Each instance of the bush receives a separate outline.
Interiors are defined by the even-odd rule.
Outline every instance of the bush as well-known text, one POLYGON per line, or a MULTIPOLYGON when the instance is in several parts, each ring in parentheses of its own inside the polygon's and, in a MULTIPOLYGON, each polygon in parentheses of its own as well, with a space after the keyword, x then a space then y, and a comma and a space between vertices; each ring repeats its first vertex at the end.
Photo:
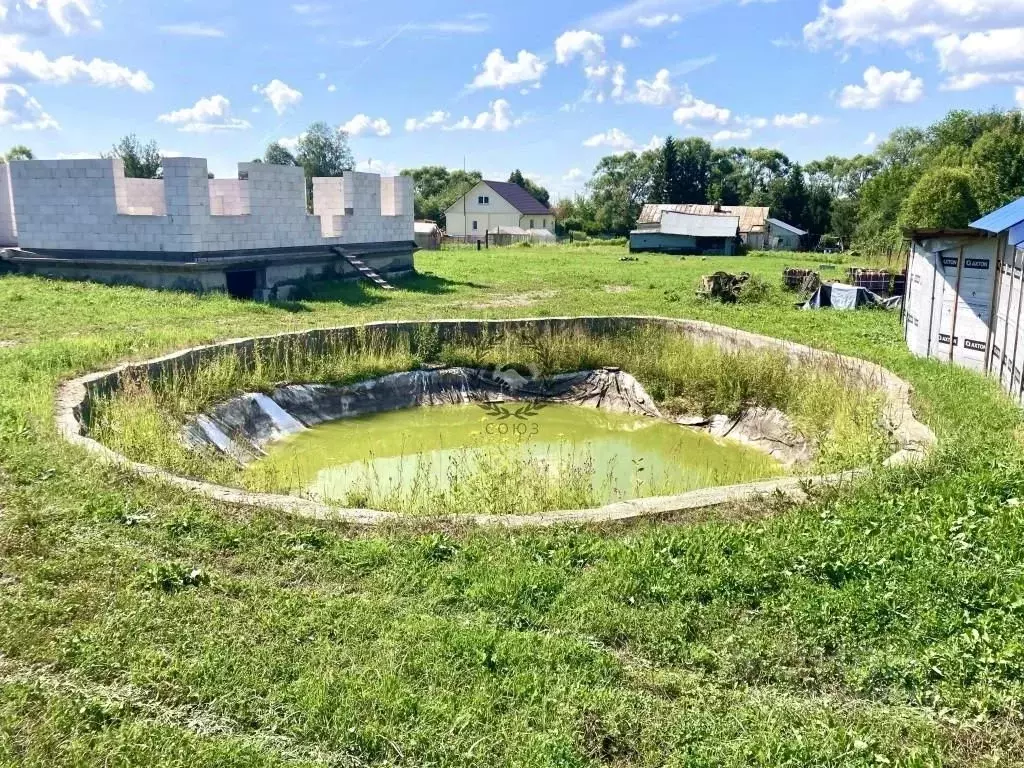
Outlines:
POLYGON ((771 284, 763 278, 757 275, 753 275, 742 285, 737 298, 738 303, 749 304, 760 303, 768 300, 772 297, 773 289, 771 284))
POLYGON ((915 184, 899 215, 899 224, 903 229, 926 228, 961 228, 967 226, 979 216, 979 208, 972 189, 972 175, 961 168, 943 167, 925 174, 915 184))

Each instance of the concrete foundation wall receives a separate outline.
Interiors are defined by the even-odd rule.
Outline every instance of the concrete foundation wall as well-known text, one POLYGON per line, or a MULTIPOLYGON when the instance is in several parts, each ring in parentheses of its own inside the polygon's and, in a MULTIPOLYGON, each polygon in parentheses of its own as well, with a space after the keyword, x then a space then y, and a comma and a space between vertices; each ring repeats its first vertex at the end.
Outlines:
POLYGON ((0 164, 0 247, 18 245, 17 229, 15 221, 11 183, 10 164, 0 164))
MULTIPOLYGON (((131 285, 158 290, 171 290, 197 292, 222 291, 227 290, 226 273, 237 270, 255 270, 258 275, 258 293, 255 298, 272 300, 289 298, 294 285, 308 279, 359 279, 361 274, 337 255, 320 251, 286 257, 255 254, 227 265, 216 262, 207 262, 200 266, 192 264, 143 262, 127 259, 109 259, 87 263, 70 260, 34 259, 17 262, 18 271, 59 279, 83 280, 115 285, 131 285)), ((413 254, 411 250, 376 254, 360 254, 361 260, 378 273, 390 277, 411 273, 414 269, 413 254)))
POLYGON ((242 162, 238 167, 245 182, 209 180, 205 158, 165 158, 163 181, 125 180, 121 163, 112 159, 20 162, 11 165, 15 217, 19 232, 19 246, 27 250, 70 250, 202 252, 388 242, 413 240, 413 204, 412 179, 403 176, 388 181, 385 195, 379 175, 349 172, 341 180, 343 195, 340 212, 333 200, 324 203, 323 210, 329 221, 326 238, 321 216, 307 214, 305 177, 301 168, 242 162))

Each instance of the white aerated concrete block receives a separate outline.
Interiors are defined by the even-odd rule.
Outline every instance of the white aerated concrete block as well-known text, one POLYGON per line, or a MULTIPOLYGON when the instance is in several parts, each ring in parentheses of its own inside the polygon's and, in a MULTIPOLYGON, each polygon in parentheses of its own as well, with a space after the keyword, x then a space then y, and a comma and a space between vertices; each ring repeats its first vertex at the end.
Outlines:
POLYGON ((409 241, 413 240, 413 181, 405 176, 385 180, 374 174, 348 172, 341 178, 313 179, 313 216, 306 210, 306 182, 301 168, 249 163, 239 164, 241 179, 208 179, 206 160, 199 158, 165 158, 163 180, 126 179, 119 159, 16 162, 0 171, 10 176, 9 197, 13 202, 13 216, 4 217, 4 176, 0 174, 0 239, 9 238, 16 224, 22 248, 50 249, 191 252, 321 246, 342 243, 409 241))

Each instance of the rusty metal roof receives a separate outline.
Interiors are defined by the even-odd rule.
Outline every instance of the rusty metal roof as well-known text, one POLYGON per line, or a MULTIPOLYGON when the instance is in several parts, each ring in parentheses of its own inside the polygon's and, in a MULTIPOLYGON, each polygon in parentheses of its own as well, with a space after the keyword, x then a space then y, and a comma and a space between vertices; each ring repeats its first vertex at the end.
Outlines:
POLYGON ((770 214, 768 207, 739 206, 721 206, 716 212, 714 204, 644 204, 637 225, 655 225, 661 222, 662 213, 666 211, 695 215, 709 216, 718 215, 735 216, 739 218, 741 233, 758 232, 766 231, 766 221, 770 214))

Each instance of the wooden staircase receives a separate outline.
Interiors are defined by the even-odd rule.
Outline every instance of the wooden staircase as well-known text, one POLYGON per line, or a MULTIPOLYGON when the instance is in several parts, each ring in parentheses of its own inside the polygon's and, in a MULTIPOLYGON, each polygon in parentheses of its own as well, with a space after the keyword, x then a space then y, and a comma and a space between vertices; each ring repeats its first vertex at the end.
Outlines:
POLYGON ((338 255, 359 272, 361 277, 370 281, 379 287, 385 290, 395 290, 395 287, 388 282, 378 273, 369 267, 360 259, 353 255, 348 254, 340 247, 334 246, 331 250, 338 255))

